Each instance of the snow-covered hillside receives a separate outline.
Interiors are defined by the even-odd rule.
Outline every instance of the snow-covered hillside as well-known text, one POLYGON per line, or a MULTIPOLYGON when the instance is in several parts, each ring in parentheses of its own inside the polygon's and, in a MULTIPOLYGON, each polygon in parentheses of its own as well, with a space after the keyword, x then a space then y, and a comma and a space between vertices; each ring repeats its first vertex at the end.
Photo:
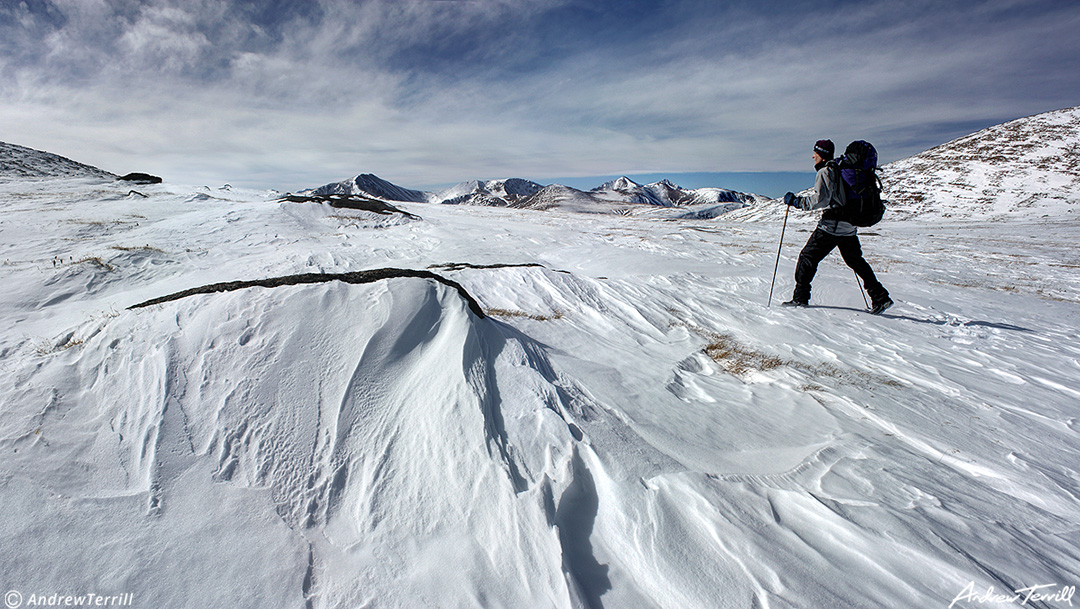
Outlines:
POLYGON ((912 215, 918 216, 1001 219, 1044 216, 1065 217, 1080 221, 1075 215, 1080 204, 1080 106, 1014 120, 947 143, 915 156, 887 165, 882 174, 893 220, 912 215))
POLYGON ((58 155, 3 142, 0 142, 0 180, 70 177, 117 178, 115 175, 92 166, 86 165, 58 155))
MULTIPOLYGON (((281 200, 272 192, 148 184, 136 195, 109 177, 62 178, 0 181, 0 454, 0 581, 9 603, 69 594, 132 595, 134 607, 485 607, 630 608, 983 607, 992 596, 1041 585, 1038 608, 1063 609, 1080 579, 1080 278, 1079 227, 1072 216, 1022 216, 1007 224, 986 221, 996 214, 885 223, 863 238, 864 250, 898 305, 882 316, 869 316, 851 272, 834 255, 821 266, 810 309, 766 308, 783 207, 766 201, 706 221, 402 202, 408 216, 281 200), (233 289, 181 296, 192 287, 297 276, 326 282, 233 289), (333 278, 374 269, 424 270, 446 281, 400 276, 356 285, 333 278), (130 306, 175 293, 175 300, 135 309, 130 306), (479 316, 453 284, 480 304, 479 316)), ((794 259, 814 218, 791 218, 775 290, 790 295, 794 259)))

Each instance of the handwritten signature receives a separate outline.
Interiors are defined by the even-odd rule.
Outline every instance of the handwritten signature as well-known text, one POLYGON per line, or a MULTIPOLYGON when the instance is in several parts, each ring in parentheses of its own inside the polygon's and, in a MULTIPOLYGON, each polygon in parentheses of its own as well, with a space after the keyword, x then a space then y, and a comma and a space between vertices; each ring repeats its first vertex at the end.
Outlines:
POLYGON ((952 609, 958 603, 962 602, 989 603, 1019 603, 1023 606, 1031 602, 1051 602, 1066 603, 1072 607, 1072 599, 1076 591, 1076 586, 1059 586, 1055 584, 1047 584, 1018 589, 1008 593, 998 593, 992 585, 982 594, 975 592, 975 582, 970 582, 959 595, 955 597, 948 607, 952 609))

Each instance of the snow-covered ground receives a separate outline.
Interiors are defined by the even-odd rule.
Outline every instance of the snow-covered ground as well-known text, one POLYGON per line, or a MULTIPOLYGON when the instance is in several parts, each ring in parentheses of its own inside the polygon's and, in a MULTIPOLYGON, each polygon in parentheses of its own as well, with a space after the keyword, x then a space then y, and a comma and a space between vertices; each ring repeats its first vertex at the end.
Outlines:
MULTIPOLYGON (((813 292, 815 308, 787 311, 794 260, 815 218, 801 214, 790 218, 772 307, 765 307, 781 226, 777 219, 753 220, 752 213, 689 221, 425 204, 402 205, 423 219, 274 201, 272 193, 156 185, 137 188, 101 179, 10 180, 0 184, 0 586, 21 595, 131 594, 132 607, 993 607, 991 595, 1044 585, 1033 607, 1065 607, 1067 588, 1080 584, 1080 229, 1074 218, 883 222, 862 237, 867 255, 898 305, 881 317, 867 315, 854 275, 834 255, 824 263, 813 292), (461 284, 488 312, 473 315, 457 292, 430 279, 392 279, 359 286, 338 282, 207 294, 129 311, 128 306, 195 286, 312 272, 334 273, 387 267, 430 270, 461 284)), ((756 217, 778 217, 776 202, 756 217)))

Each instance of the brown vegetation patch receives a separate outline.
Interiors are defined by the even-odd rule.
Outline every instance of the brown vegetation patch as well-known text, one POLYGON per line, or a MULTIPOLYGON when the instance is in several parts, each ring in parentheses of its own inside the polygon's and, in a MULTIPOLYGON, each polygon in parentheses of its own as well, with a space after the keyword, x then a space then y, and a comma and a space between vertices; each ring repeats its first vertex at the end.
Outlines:
POLYGON ((880 386, 903 387, 903 383, 883 375, 852 369, 846 370, 829 363, 814 364, 793 360, 764 352, 742 342, 730 334, 714 332, 676 320, 672 325, 684 327, 709 341, 701 351, 733 376, 744 380, 752 373, 785 368, 803 373, 810 376, 811 380, 801 385, 802 391, 813 391, 822 389, 818 382, 828 378, 844 384, 872 387, 880 386))
POLYGON ((548 315, 534 314, 528 313, 521 311, 498 308, 490 308, 485 311, 490 316, 494 317, 515 318, 525 318, 540 321, 548 321, 560 319, 565 315, 562 311, 557 310, 548 315))
POLYGON ((725 368, 729 373, 740 377, 754 371, 769 370, 791 364, 780 358, 758 351, 740 343, 733 336, 726 334, 714 334, 709 344, 704 347, 705 354, 725 368))

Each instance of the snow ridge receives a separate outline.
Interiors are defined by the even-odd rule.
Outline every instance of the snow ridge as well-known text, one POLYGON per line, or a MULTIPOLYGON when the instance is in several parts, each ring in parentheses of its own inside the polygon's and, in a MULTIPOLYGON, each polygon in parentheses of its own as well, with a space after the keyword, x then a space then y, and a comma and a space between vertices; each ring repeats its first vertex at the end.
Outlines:
POLYGON ((185 290, 132 305, 127 309, 135 309, 173 301, 199 294, 208 294, 245 289, 253 287, 274 287, 339 281, 352 284, 364 284, 387 279, 409 277, 414 278, 429 279, 448 286, 456 290, 466 302, 473 313, 482 319, 487 316, 475 300, 460 284, 428 271, 391 268, 384 268, 346 273, 309 273, 257 280, 222 282, 185 290))

